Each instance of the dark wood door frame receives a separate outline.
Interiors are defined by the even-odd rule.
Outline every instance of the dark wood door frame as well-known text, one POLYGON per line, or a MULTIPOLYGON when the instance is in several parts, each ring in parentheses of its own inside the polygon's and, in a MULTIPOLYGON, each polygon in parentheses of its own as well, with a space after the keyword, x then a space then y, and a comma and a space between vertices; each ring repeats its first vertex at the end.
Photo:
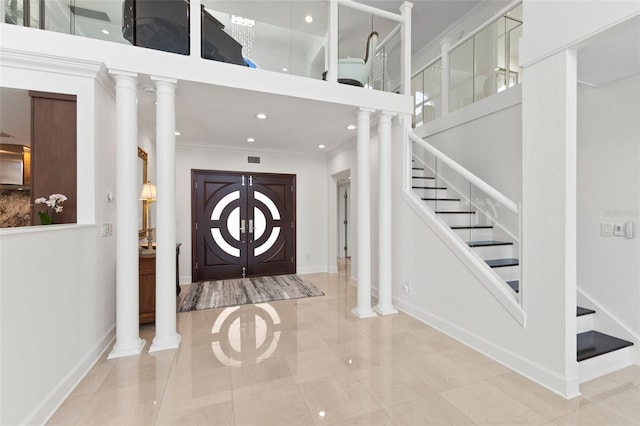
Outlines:
POLYGON ((295 214, 295 175, 220 171, 192 169, 192 281, 197 281, 290 273, 296 273, 295 242, 296 237, 295 214))

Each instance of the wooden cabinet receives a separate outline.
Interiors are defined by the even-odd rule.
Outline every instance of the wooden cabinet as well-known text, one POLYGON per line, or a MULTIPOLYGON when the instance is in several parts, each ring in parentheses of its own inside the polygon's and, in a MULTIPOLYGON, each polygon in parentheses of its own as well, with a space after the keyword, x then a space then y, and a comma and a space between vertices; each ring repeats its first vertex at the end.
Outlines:
MULTIPOLYGON (((139 323, 142 324, 155 323, 156 281, 156 258, 155 253, 151 254, 141 254, 139 256, 139 323)), ((179 256, 180 244, 176 244, 176 294, 180 293, 179 280, 178 264, 179 256)))

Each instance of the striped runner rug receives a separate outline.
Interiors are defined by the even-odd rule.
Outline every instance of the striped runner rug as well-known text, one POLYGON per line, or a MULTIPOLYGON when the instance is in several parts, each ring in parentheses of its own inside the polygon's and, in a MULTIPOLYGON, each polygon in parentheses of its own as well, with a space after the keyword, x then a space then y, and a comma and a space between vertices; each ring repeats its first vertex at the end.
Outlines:
POLYGON ((295 274, 286 275, 268 276, 199 282, 191 284, 180 306, 179 311, 184 312, 189 311, 267 302, 317 296, 321 296, 325 294, 307 280, 295 274))

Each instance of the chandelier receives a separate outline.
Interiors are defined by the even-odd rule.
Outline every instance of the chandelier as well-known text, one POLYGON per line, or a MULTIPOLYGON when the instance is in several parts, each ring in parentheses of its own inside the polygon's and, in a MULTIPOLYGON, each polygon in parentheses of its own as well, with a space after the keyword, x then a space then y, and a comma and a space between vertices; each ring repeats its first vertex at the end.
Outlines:
POLYGON ((233 38, 243 46, 242 53, 244 57, 250 57, 250 55, 255 35, 254 32, 255 20, 250 19, 235 15, 231 15, 231 34, 233 38))

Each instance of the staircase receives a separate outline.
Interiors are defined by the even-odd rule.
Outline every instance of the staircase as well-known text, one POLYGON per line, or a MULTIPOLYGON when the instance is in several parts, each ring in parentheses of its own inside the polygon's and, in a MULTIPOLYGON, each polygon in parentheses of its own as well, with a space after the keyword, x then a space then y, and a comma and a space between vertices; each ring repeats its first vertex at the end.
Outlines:
MULTIPOLYGON (((516 296, 520 291, 519 280, 520 274, 516 243, 508 238, 504 238, 505 232, 499 239, 494 236, 501 232, 480 212, 473 208, 470 202, 453 195, 449 189, 436 180, 431 170, 417 165, 414 159, 412 170, 412 189, 429 207, 454 232, 492 269, 502 278, 516 296)), ((628 341, 593 330, 594 310, 577 306, 577 357, 580 381, 582 383, 623 368, 633 364, 632 342, 628 341)))
POLYGON ((582 383, 612 372, 624 368, 633 364, 632 342, 628 341, 593 330, 594 318, 596 314, 594 310, 581 307, 577 307, 577 357, 580 381, 582 383))
POLYGON ((451 191, 447 187, 437 184, 432 172, 424 167, 414 166, 412 170, 412 189, 430 208, 446 224, 461 238, 465 241, 469 248, 479 256, 497 275, 501 277, 514 293, 519 293, 519 261, 515 242, 503 236, 496 238, 497 231, 487 217, 472 207, 470 202, 450 193, 451 191))

